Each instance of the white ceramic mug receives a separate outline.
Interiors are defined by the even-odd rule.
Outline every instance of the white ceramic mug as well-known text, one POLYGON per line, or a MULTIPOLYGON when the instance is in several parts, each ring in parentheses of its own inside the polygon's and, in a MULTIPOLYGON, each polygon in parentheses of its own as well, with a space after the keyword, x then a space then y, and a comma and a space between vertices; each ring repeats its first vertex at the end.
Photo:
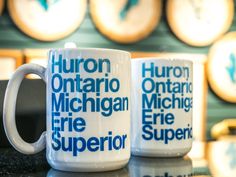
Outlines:
POLYGON ((19 151, 25 154, 34 154, 44 149, 46 143, 46 154, 49 164, 56 169, 68 171, 104 171, 122 168, 128 161, 130 157, 130 85, 131 81, 130 76, 130 54, 124 51, 107 49, 54 49, 49 52, 48 68, 33 64, 27 64, 18 68, 9 82, 7 87, 4 104, 4 126, 7 137, 13 146, 19 151), (19 136, 15 122, 15 108, 18 89, 24 76, 30 73, 38 74, 46 83, 47 91, 47 130, 43 133, 38 141, 31 144, 26 142, 19 136))
POLYGON ((138 59, 133 59, 131 64, 132 68, 132 90, 131 94, 132 102, 132 106, 131 143, 131 150, 133 155, 167 157, 182 156, 191 150, 192 142, 192 106, 193 100, 192 96, 193 87, 192 83, 193 77, 192 61, 169 58, 171 59, 153 58, 140 58, 138 59))

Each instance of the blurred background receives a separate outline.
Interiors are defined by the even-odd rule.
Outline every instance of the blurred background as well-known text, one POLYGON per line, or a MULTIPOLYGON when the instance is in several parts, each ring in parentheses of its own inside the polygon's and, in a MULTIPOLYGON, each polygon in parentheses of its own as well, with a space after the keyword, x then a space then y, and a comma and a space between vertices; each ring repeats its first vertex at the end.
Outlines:
MULTIPOLYGON (((189 154, 191 158, 199 160, 199 166, 207 165, 207 160, 214 148, 215 144, 223 142, 223 146, 219 148, 219 152, 227 151, 228 145, 236 155, 236 145, 232 143, 236 142, 236 56, 236 18, 234 14, 236 4, 235 0, 88 0, 4 0, 0 0, 0 116, 2 120, 2 110, 5 90, 8 80, 17 67, 25 63, 35 63, 46 66, 47 60, 47 52, 50 48, 79 47, 112 48, 130 51, 133 58, 151 56, 166 58, 170 56, 181 59, 188 59, 194 62, 194 108, 193 112, 194 142, 192 150, 189 154)), ((16 111, 16 119, 18 130, 25 141, 32 142, 36 141, 45 128, 46 107, 45 102, 46 94, 44 82, 35 76, 29 75, 22 83, 18 96, 16 111)), ((10 147, 3 128, 2 121, 0 121, 0 147, 10 147)), ((222 158, 213 162, 222 162, 222 158)), ((236 164, 231 170, 236 171, 236 164)), ((226 160, 236 162, 235 155, 233 160, 226 160)))

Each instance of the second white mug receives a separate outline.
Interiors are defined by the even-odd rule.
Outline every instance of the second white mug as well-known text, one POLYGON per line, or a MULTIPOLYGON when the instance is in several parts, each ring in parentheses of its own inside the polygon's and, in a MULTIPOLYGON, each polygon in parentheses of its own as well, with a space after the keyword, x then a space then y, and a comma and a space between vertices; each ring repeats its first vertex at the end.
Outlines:
POLYGON ((181 156, 185 155, 186 153, 190 151, 192 144, 192 119, 193 87, 192 83, 193 77, 192 61, 182 60, 154 58, 140 58, 138 59, 132 59, 131 65, 132 67, 132 90, 131 94, 132 102, 132 113, 131 136, 131 150, 133 155, 166 157, 181 156))

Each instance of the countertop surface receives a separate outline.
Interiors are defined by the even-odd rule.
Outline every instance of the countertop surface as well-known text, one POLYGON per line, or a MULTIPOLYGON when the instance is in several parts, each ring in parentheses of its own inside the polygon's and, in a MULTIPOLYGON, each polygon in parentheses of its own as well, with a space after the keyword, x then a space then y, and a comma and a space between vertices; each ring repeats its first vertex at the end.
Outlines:
POLYGON ((91 173, 73 173, 58 171, 51 168, 48 164, 45 155, 45 151, 39 153, 35 155, 24 155, 16 151, 12 148, 0 148, 0 176, 33 177, 41 177, 45 176, 50 177, 87 177, 85 176, 92 177, 174 177, 203 176, 211 176, 207 165, 195 165, 199 163, 197 163, 188 157, 180 158, 171 158, 167 159, 163 158, 148 158, 138 157, 132 156, 130 160, 128 165, 124 168, 119 170, 107 172, 91 173))

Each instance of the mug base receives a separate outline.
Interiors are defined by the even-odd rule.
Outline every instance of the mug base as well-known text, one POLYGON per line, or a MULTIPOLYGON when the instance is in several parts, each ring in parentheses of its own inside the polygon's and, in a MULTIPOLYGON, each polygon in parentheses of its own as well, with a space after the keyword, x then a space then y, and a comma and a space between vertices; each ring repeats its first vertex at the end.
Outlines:
POLYGON ((191 147, 187 148, 175 149, 170 150, 164 149, 166 150, 160 150, 156 149, 156 150, 152 149, 148 149, 132 148, 131 150, 131 154, 135 156, 152 157, 182 157, 186 155, 191 149, 191 147))
POLYGON ((129 159, 125 159, 127 160, 123 160, 114 162, 103 162, 99 163, 89 162, 83 163, 85 162, 62 162, 48 161, 51 167, 57 170, 63 171, 74 172, 100 172, 117 170, 122 168, 128 163, 129 159))

